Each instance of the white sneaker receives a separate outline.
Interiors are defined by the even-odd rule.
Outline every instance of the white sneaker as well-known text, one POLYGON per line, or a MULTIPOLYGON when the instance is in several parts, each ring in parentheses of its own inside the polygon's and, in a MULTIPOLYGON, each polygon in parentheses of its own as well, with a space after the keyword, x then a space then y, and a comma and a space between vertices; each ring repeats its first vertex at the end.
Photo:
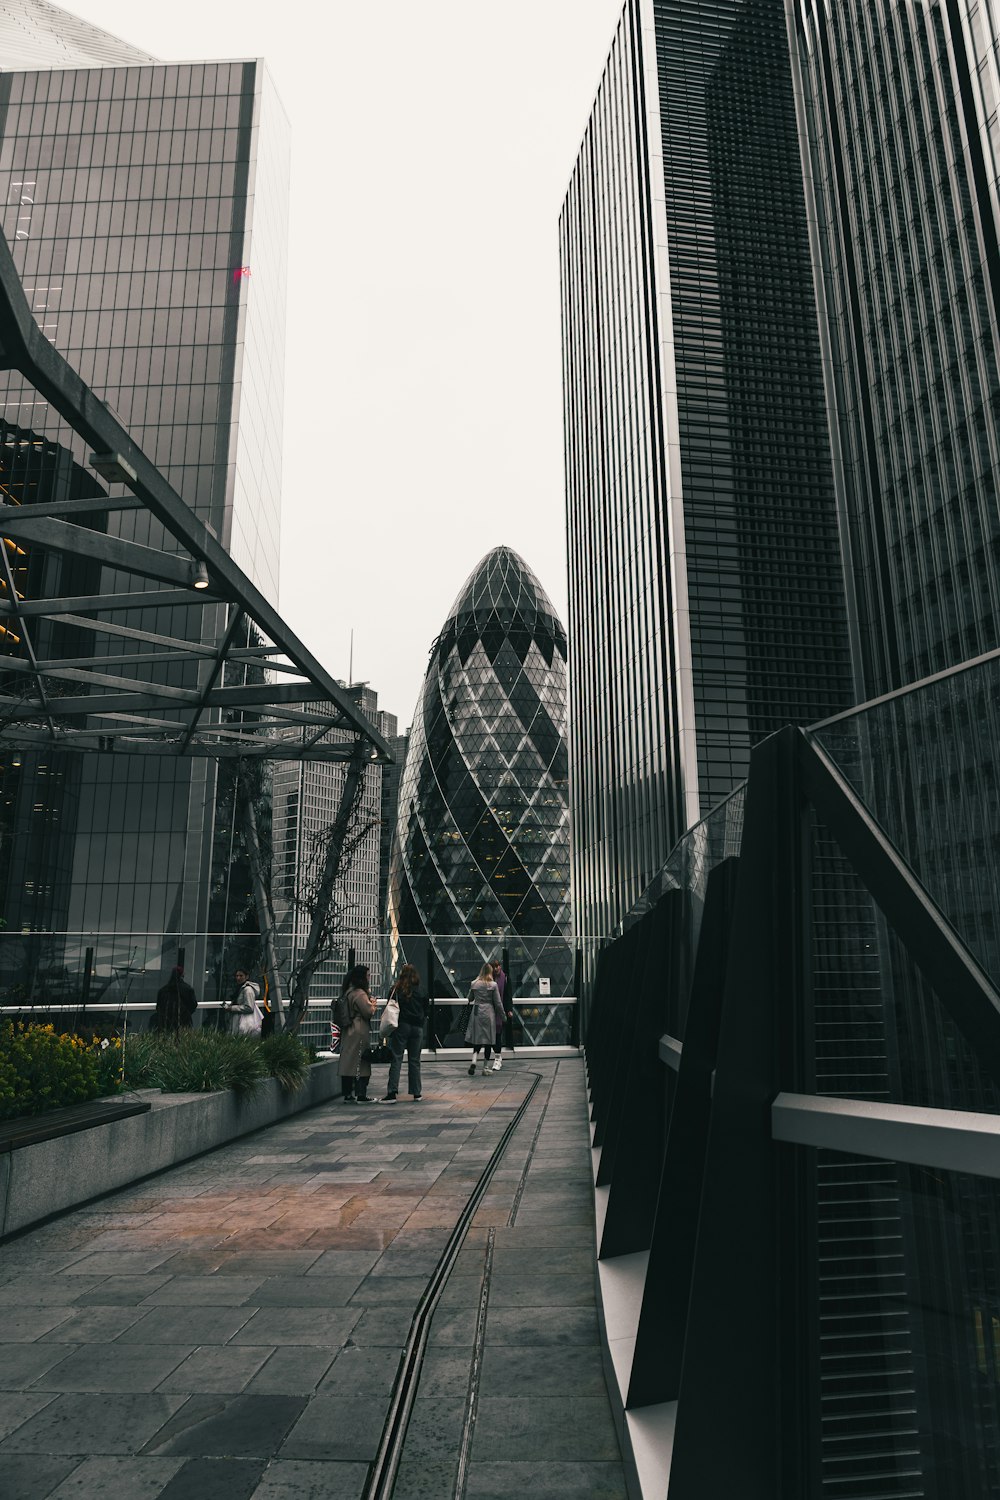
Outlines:
POLYGON ((494 1061, 492 1067, 492 1072, 497 1072, 501 1070, 502 1062, 500 1056, 497 1056, 494 1061))

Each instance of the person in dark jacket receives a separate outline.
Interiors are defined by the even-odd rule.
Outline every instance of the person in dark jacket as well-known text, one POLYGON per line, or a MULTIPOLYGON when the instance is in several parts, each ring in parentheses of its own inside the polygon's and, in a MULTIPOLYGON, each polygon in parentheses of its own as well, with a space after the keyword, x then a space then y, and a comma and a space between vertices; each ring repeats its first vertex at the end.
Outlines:
POLYGON ((389 1104, 396 1103, 404 1051, 408 1059, 408 1091, 415 1102, 422 1097, 421 1056, 429 1000, 421 994, 419 973, 414 966, 405 964, 390 995, 399 1003, 399 1024, 389 1043, 392 1054, 386 1094, 380 1102, 389 1104))
POLYGON ((504 998, 507 979, 500 960, 494 960, 492 964, 493 981, 497 986, 506 1021, 497 1020, 495 1054, 493 1064, 493 1071, 500 1071, 502 1065, 501 1054, 504 1026, 512 1020, 513 1012, 507 1006, 504 998))
POLYGON ((191 1028, 193 1015, 198 1003, 193 989, 184 979, 184 968, 178 964, 172 969, 169 981, 158 990, 151 1029, 162 1032, 175 1032, 182 1028, 191 1028))

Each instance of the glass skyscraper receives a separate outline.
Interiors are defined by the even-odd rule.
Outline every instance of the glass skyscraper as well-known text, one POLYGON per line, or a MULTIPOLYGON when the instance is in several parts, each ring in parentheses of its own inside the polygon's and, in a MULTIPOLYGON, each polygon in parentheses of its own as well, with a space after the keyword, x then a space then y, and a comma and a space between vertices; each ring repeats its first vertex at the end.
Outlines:
POLYGON ((518 976, 522 989, 532 993, 540 975, 550 978, 553 995, 570 993, 573 967, 569 944, 569 829, 566 740, 566 635, 541 585, 523 560, 509 548, 499 546, 486 556, 466 581, 434 644, 415 713, 399 791, 397 831, 390 872, 389 928, 396 955, 423 964, 423 944, 408 948, 408 939, 427 936, 450 993, 463 993, 483 960, 498 957, 507 937, 521 938, 518 976))
MULTIPOLYGON (((1000 287, 1000 9, 994 0, 628 0, 562 215, 564 354, 571 595, 571 741, 579 921, 585 933, 630 900, 646 873, 645 809, 659 811, 665 846, 743 774, 748 747, 784 722, 804 723, 931 676, 933 680, 812 732, 969 956, 997 981, 995 659, 1000 599, 1000 339, 997 300, 1000 287), (662 735, 660 797, 635 770, 662 735)), ((994 1184, 978 1168, 941 1173, 880 1156, 819 1149, 802 1164, 796 1236, 810 1320, 800 1388, 808 1394, 807 1479, 788 1493, 855 1497, 999 1495, 1000 1218, 994 1184)), ((887 919, 863 880, 856 847, 843 846, 806 797, 796 803, 809 912, 805 966, 780 1043, 791 1052, 805 1039, 800 1086, 827 1101, 997 1113, 996 1086, 977 1061, 974 1026, 934 984, 899 913, 887 919)), ((729 807, 682 841, 694 855, 729 807)), ((683 978, 669 992, 679 1017, 688 997, 683 978)))
POLYGON ((680 834, 745 777, 752 745, 785 723, 816 720, 851 703, 852 680, 836 506, 788 42, 782 0, 627 0, 568 190, 560 222, 570 607, 570 729, 575 901, 582 934, 610 931, 654 877, 680 834))
MULTIPOLYGON (((282 107, 260 61, 162 65, 48 5, 0 5, 0 140, 0 219, 39 327, 111 408, 192 509, 214 532, 267 598, 276 601, 279 551, 289 129, 282 107)), ((32 919, 42 926, 91 931, 194 933, 207 926, 216 776, 212 764, 101 756, 61 770, 75 788, 74 857, 65 897, 32 919)), ((0 418, 45 441, 60 443, 79 465, 89 456, 34 391, 15 375, 0 379, 0 418)), ((115 621, 153 634, 214 642, 223 627, 220 610, 154 609, 115 615, 115 621)), ((112 512, 107 525, 116 535, 155 546, 164 540, 146 512, 112 512)), ((89 630, 86 647, 119 661, 140 644, 89 630)), ((35 796, 35 766, 26 757, 19 795, 35 796)))
POLYGON ((998 8, 990 2, 904 6, 889 0, 849 0, 832 7, 809 1, 796 10, 794 55, 799 69, 803 134, 810 154, 808 178, 827 359, 827 391, 837 439, 838 477, 848 552, 848 576, 856 599, 859 696, 875 696, 992 649, 1000 642, 1000 510, 997 499, 1000 452, 1000 343, 996 304, 1000 287, 998 8))

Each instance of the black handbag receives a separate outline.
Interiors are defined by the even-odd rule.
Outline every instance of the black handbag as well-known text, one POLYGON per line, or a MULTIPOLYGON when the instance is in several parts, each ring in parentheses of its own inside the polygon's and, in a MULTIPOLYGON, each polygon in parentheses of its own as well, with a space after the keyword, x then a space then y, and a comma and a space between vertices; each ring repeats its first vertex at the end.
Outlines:
POLYGON ((361 1053, 362 1060, 367 1062, 371 1065, 390 1064, 392 1060, 392 1052, 390 1046, 386 1044, 367 1046, 361 1053))

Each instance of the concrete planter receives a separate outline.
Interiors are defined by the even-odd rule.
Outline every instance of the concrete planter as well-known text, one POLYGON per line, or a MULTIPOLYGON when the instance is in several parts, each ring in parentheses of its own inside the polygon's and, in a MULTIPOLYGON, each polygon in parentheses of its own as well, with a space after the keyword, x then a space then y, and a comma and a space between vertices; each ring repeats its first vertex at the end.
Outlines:
POLYGON ((150 1112, 0 1153, 0 1240, 62 1210, 81 1204, 330 1099, 339 1089, 339 1065, 337 1060, 313 1063, 303 1088, 292 1094, 284 1093, 275 1079, 264 1080, 251 1096, 241 1098, 231 1091, 205 1094, 163 1094, 148 1089, 139 1092, 151 1105, 150 1112))

